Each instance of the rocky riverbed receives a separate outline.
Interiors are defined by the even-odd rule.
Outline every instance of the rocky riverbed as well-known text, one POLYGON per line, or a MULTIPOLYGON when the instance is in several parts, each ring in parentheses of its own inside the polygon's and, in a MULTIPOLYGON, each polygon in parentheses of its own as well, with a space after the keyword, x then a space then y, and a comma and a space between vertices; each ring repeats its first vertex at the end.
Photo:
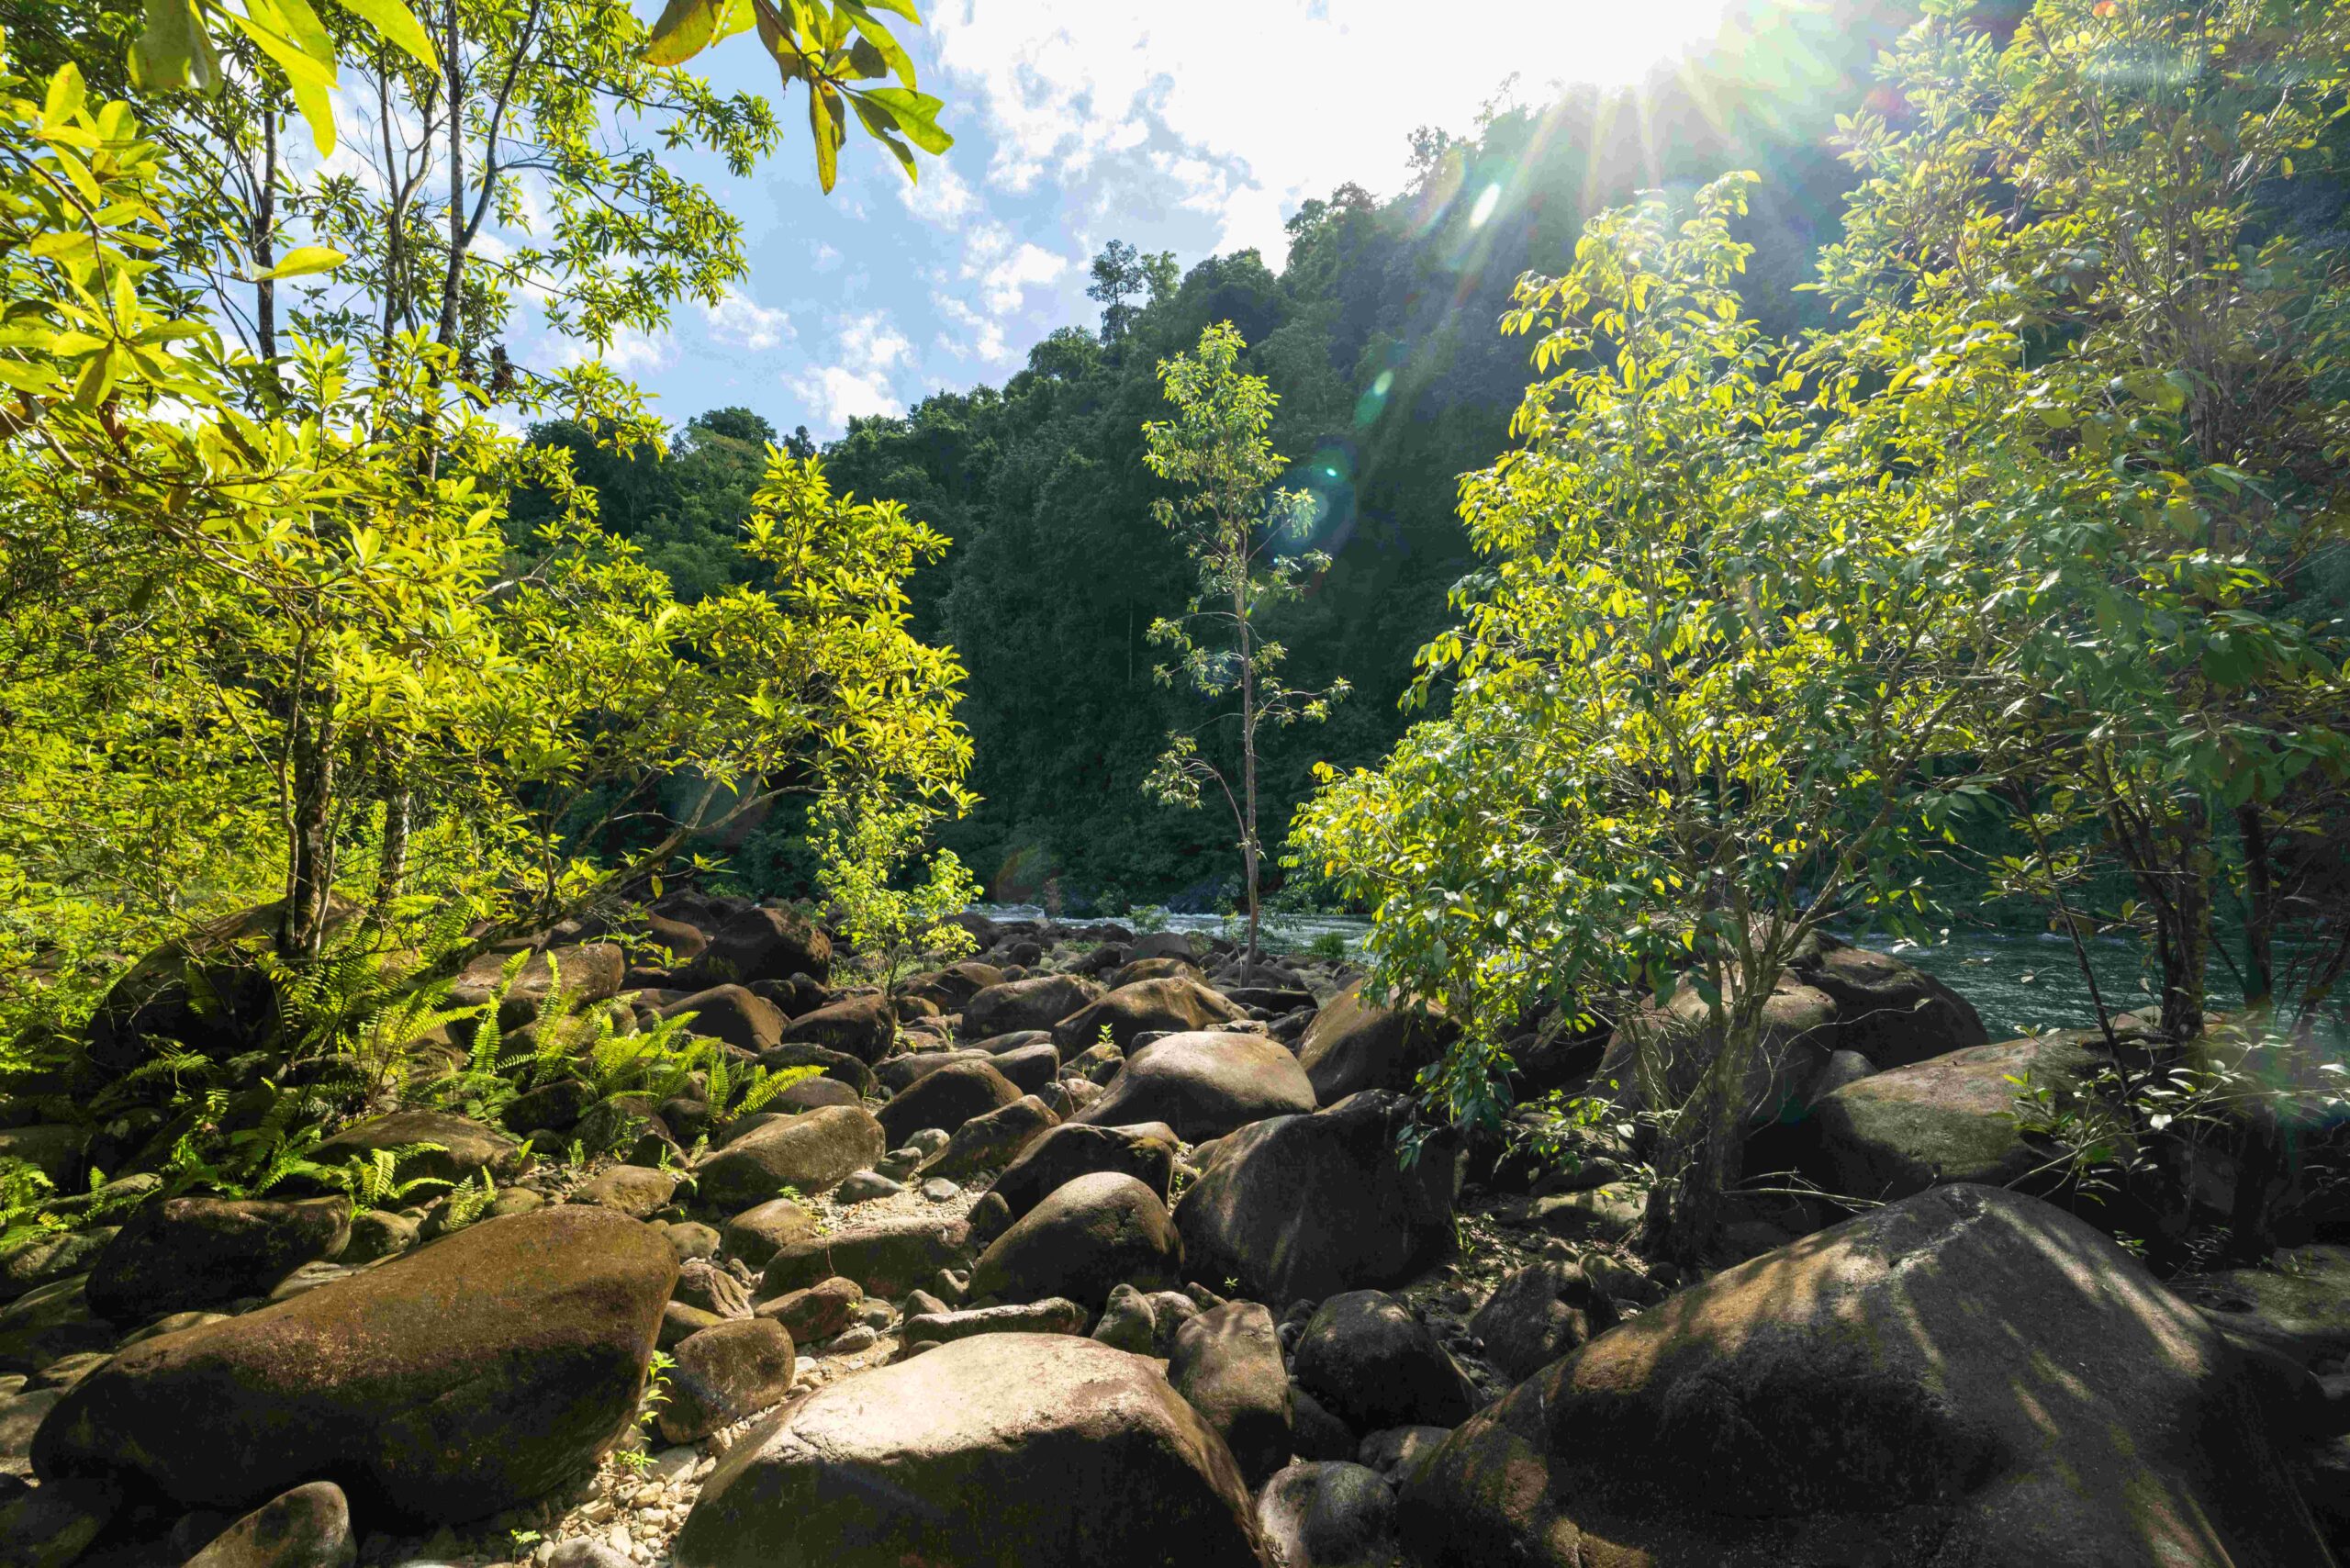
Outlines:
MULTIPOLYGON (((30 1114, 71 1081, 17 1083, 0 1147, 47 1159, 64 1193, 95 1164, 117 1175, 0 1258, 0 1566, 42 1568, 752 1564, 2326 1564, 2350 1525, 2350 1249, 2327 1218, 2266 1265, 2161 1282, 2094 1225, 2024 1192, 2037 1159, 2012 1113, 2013 1075, 2088 1072, 2100 1047, 2080 1035, 1996 1043, 1964 997, 1895 959, 1828 942, 1807 951, 1774 998, 1755 1146, 1790 1173, 1737 1198, 1718 1254, 1686 1273, 1638 1254, 1645 1167, 1623 1115, 1562 1125, 1529 1104, 1501 1137, 1434 1129, 1400 1162, 1416 1075, 1449 1038, 1442 1018, 1368 1004, 1347 961, 1283 958, 1243 976, 1229 947, 1180 934, 968 918, 978 953, 883 990, 848 983, 828 934, 789 911, 676 895, 637 929, 551 932, 502 987, 493 961, 459 986, 527 1046, 552 976, 632 1032, 683 1017, 730 1065, 656 1091, 562 1077, 509 1086, 480 1117, 438 1103, 387 1104, 332 1133, 319 1159, 377 1157, 457 1185, 368 1204, 287 1184, 255 1198, 171 1194, 120 1136, 30 1114), (736 1069, 815 1070, 747 1112, 722 1081, 736 1069), (656 969, 615 939, 648 935, 669 950, 656 969)), ((1516 1048, 1526 1092, 1606 1084, 1620 1051, 1607 1037, 1534 1030, 1516 1048)), ((93 1054, 118 1064, 173 1025, 172 975, 150 967, 103 1016, 93 1054)))

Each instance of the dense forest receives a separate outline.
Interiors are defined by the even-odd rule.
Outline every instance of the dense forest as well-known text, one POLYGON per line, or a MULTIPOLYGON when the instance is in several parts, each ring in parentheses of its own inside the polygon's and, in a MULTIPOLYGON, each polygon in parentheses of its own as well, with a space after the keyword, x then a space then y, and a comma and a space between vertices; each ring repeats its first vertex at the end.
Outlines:
MULTIPOLYGON (((1853 176, 1832 145, 1837 116, 1869 100, 1877 55, 1915 16, 1907 5, 1865 4, 1741 11, 1715 41, 1632 90, 1580 89, 1556 100, 1505 84, 1476 128, 1420 133, 1410 187, 1382 201, 1349 184, 1292 218, 1287 256, 1214 256, 1187 269, 1114 241, 1094 262, 1099 330, 1064 330, 1030 349, 1027 368, 1003 385, 928 397, 902 419, 861 418, 822 454, 835 484, 901 501, 955 543, 910 584, 918 634, 957 646, 971 674, 958 714, 973 734, 975 812, 943 833, 1000 900, 1035 900, 1051 881, 1070 909, 1227 908, 1237 888, 1227 823, 1158 807, 1141 788, 1163 734, 1185 711, 1153 681, 1149 624, 1181 602, 1189 583, 1179 546, 1154 521, 1140 428, 1161 406, 1155 367, 1218 320, 1235 324, 1281 401, 1271 439, 1292 464, 1279 484, 1315 498, 1312 544, 1333 557, 1305 597, 1270 622, 1307 683, 1344 678, 1354 690, 1325 726, 1278 733, 1267 755, 1268 820, 1282 823, 1309 790, 1314 763, 1373 761, 1402 734, 1412 655, 1449 621, 1446 596, 1474 563, 1457 513, 1457 479, 1502 451, 1527 373, 1527 345, 1495 330, 1521 274, 1555 269, 1591 214, 1651 187, 1689 192, 1728 167, 1762 174, 1740 234, 1755 246, 1746 298, 1769 330, 1785 335, 1828 322, 1824 302, 1802 289, 1853 176)), ((743 577, 736 536, 772 428, 742 409, 689 419, 670 455, 614 459, 580 429, 541 428, 598 489, 608 527, 642 543, 687 597, 743 577)), ((755 890, 801 890, 811 871, 789 826, 739 846, 733 863, 755 890)), ((1309 904, 1334 895, 1301 886, 1292 896, 1309 904)))
POLYGON ((739 406, 657 414, 621 346, 744 299, 755 169, 805 158, 819 201, 850 177, 936 174, 966 108, 923 85, 946 17, 892 0, 0 0, 0 1568, 901 1568, 907 1563, 1163 1568, 2328 1568, 2350 1542, 2350 0, 1736 0, 1715 35, 1624 89, 1502 83, 1473 127, 1421 129, 1400 191, 1341 184, 1289 219, 1286 252, 1181 259, 1112 240, 1091 260, 1092 321, 1046 334, 1016 374, 815 438, 739 406), (1986 1020, 1949 930, 1985 922, 2069 986, 2053 1026, 1986 1020), (780 73, 765 93, 713 87, 713 57, 780 73))

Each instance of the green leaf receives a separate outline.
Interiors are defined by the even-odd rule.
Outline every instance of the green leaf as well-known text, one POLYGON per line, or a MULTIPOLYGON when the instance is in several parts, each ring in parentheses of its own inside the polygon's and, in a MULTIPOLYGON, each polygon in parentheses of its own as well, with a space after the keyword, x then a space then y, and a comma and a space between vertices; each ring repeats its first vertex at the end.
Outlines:
POLYGON ((344 252, 324 246, 302 246, 293 250, 270 269, 252 274, 252 281, 289 278, 331 271, 349 259, 344 252))
POLYGON ((62 124, 77 116, 84 107, 86 95, 82 77, 76 66, 69 62, 58 69, 50 81, 43 110, 43 125, 51 127, 62 124))
POLYGON ((808 104, 811 132, 816 147, 820 185, 822 191, 830 194, 837 178, 837 156, 842 139, 841 111, 837 94, 822 84, 812 84, 808 104))
POLYGON ((901 87, 883 87, 862 91, 856 95, 889 110, 901 134, 923 151, 939 156, 954 145, 954 137, 936 125, 935 118, 944 104, 934 96, 901 87))
POLYGON ((343 9, 373 26, 383 38, 426 67, 437 71, 440 63, 430 39, 402 0, 335 0, 343 9))
POLYGON ((652 30, 643 56, 647 62, 663 66, 681 63, 701 51, 717 36, 722 18, 722 0, 669 0, 652 30))

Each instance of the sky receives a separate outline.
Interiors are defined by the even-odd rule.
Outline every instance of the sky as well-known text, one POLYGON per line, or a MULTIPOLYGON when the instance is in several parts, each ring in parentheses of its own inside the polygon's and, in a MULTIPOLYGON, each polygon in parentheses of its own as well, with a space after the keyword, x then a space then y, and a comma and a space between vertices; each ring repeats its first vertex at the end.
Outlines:
MULTIPOLYGON (((781 106, 787 142, 748 178, 733 178, 714 159, 679 159, 744 220, 750 271, 719 307, 685 303, 666 333, 617 338, 600 357, 650 392, 673 425, 710 408, 737 405, 829 439, 853 416, 900 412, 933 390, 1001 381, 1024 363, 1028 347, 1059 326, 1095 323, 1100 307, 1084 297, 1090 260, 1112 238, 1174 254, 1185 270, 1208 255, 1255 246, 1277 270, 1284 258, 1283 221, 1304 201, 1351 180, 1384 197, 1404 184, 1411 130, 1425 124, 1465 133, 1514 75, 1517 97, 1536 101, 1552 83, 1628 81, 1717 26, 1725 0, 1484 0, 1431 37, 1439 12, 1385 0, 938 0, 921 29, 899 28, 957 143, 910 185, 891 157, 852 128, 834 192, 818 190, 800 88, 781 106)), ((694 62, 720 88, 777 94, 773 64, 748 34, 725 40, 694 62)), ((577 344, 520 342, 522 363, 541 365, 584 353, 577 344)))

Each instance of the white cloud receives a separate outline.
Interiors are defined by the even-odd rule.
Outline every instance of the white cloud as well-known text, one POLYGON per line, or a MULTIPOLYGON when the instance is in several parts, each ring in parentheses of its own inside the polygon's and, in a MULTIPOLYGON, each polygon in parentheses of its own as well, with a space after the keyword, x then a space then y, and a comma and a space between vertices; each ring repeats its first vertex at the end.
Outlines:
POLYGON ((891 372, 913 365, 912 345, 885 312, 875 311, 840 322, 830 363, 812 366, 786 379, 791 389, 813 407, 811 423, 836 432, 852 417, 903 414, 905 406, 892 389, 891 372))
POLYGON ((1218 207, 1225 218, 1219 248, 1253 242, 1281 261, 1279 213, 1348 179, 1392 190, 1405 172, 1409 131, 1427 123, 1464 130, 1512 71, 1532 83, 1628 80, 1718 24, 1726 0, 1656 0, 1633 7, 1614 0, 1494 0, 1478 12, 1477 39, 1507 41, 1506 52, 1432 43, 1425 27, 1404 25, 1386 0, 1203 0, 1171 10, 1158 0, 951 0, 932 19, 956 105, 972 104, 997 133, 989 181, 1007 190, 1026 190, 1046 176, 1067 184, 1112 162, 1121 182, 1172 183, 1178 203, 1218 207), (1176 167, 1150 169, 1145 145, 1177 150, 1176 167))
POLYGON ((920 184, 900 183, 900 198, 908 210, 927 222, 948 228, 968 219, 979 207, 979 196, 954 167, 945 162, 934 161, 923 165, 920 184))
POLYGON ((1023 242, 1008 256, 987 270, 984 276, 985 299, 990 308, 1000 313, 1017 308, 1026 289, 1054 283, 1072 266, 1067 258, 1046 251, 1032 242, 1023 242))
POLYGON ((718 306, 703 304, 700 308, 711 335, 718 340, 759 352, 775 350, 796 335, 787 312, 781 309, 761 307, 737 289, 728 288, 718 306))
POLYGON ((1011 364, 1017 357, 1010 347, 1001 323, 983 315, 964 301, 951 297, 940 297, 935 302, 940 314, 962 330, 940 334, 939 344, 957 358, 976 358, 985 364, 1011 364))

